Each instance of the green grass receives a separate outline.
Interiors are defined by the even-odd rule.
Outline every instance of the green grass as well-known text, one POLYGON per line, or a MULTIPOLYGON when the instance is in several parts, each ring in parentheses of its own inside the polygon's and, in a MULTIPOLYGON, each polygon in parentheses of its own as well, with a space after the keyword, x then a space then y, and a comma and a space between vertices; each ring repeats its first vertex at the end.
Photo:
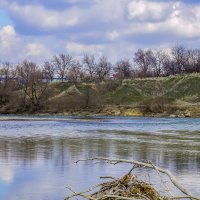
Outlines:
POLYGON ((191 75, 173 76, 160 78, 154 79, 156 78, 146 79, 138 79, 130 81, 131 82, 127 81, 127 84, 134 86, 136 90, 140 92, 141 95, 146 97, 157 96, 166 96, 175 99, 181 99, 188 96, 200 96, 200 76, 197 74, 189 74, 191 75))
POLYGON ((125 84, 118 88, 110 94, 110 101, 116 101, 121 104, 126 104, 138 102, 144 99, 144 98, 140 93, 140 92, 136 90, 134 86, 132 85, 125 84))
POLYGON ((141 80, 136 80, 133 82, 133 86, 137 89, 136 90, 140 91, 140 93, 144 96, 156 96, 161 94, 162 92, 162 82, 159 80, 147 80, 143 79, 141 80))
POLYGON ((76 88, 82 93, 86 93, 92 90, 93 90, 93 88, 92 84, 78 84, 77 86, 76 84, 76 88))
POLYGON ((180 99, 184 97, 197 95, 198 97, 200 94, 200 77, 183 77, 180 81, 173 85, 166 94, 168 96, 176 99, 180 99))
MULTIPOLYGON (((130 104, 139 103, 149 98, 159 96, 165 96, 171 98, 175 100, 181 99, 181 100, 187 97, 194 96, 200 96, 200 74, 191 74, 189 75, 171 76, 167 77, 153 78, 126 80, 123 81, 122 84, 115 81, 110 80, 108 83, 104 82, 104 88, 103 92, 96 91, 98 87, 95 87, 95 83, 82 83, 76 84, 77 89, 82 93, 87 93, 92 91, 97 93, 100 97, 100 98, 105 99, 106 104, 114 104, 112 105, 119 104, 126 105, 130 104)), ((68 89, 72 84, 63 82, 65 83, 54 83, 50 86, 55 89, 58 94, 68 89)))
POLYGON ((59 93, 61 93, 69 88, 72 84, 71 83, 63 82, 59 82, 57 83, 52 83, 51 82, 50 87, 55 90, 59 93))

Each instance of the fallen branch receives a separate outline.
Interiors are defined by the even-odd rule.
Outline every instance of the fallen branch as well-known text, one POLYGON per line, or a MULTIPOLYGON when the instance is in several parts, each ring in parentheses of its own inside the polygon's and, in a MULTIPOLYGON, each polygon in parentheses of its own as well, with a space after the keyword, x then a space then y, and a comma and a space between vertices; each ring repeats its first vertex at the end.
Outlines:
POLYGON ((116 178, 109 176, 102 176, 99 178, 104 179, 109 179, 118 180, 116 178))
POLYGON ((112 199, 115 198, 113 199, 127 200, 139 200, 137 198, 131 197, 126 197, 115 195, 106 195, 103 197, 95 200, 101 200, 110 198, 112 199))
MULTIPOLYGON (((151 163, 146 163, 133 160, 119 159, 112 159, 101 157, 93 157, 95 158, 90 158, 76 161, 76 163, 83 161, 98 160, 106 161, 107 162, 115 165, 119 163, 127 163, 136 165, 136 166, 148 168, 156 170, 156 171, 164 174, 167 175, 176 188, 180 190, 183 194, 187 195, 187 197, 183 197, 197 200, 200 200, 200 198, 199 197, 195 197, 190 191, 185 188, 177 181, 175 177, 171 172, 166 169, 161 168, 156 166, 151 163)), ((132 171, 131 169, 130 173, 132 171)))
POLYGON ((93 186, 90 188, 82 192, 78 192, 78 193, 74 191, 71 187, 67 186, 65 187, 68 189, 73 193, 74 193, 74 194, 70 196, 65 198, 64 200, 65 200, 69 199, 73 197, 80 196, 84 197, 84 198, 93 200, 95 199, 91 197, 90 199, 90 196, 84 195, 85 194, 94 190, 94 189, 99 187, 103 185, 102 184, 98 184, 98 185, 93 186))

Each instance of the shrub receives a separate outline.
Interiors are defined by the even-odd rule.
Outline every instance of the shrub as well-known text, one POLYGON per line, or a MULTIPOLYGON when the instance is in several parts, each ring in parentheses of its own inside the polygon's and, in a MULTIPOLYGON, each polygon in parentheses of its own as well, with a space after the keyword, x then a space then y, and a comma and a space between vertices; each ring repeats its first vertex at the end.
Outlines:
POLYGON ((171 103, 173 102, 173 99, 163 96, 158 96, 156 97, 152 97, 145 100, 141 103, 142 106, 145 112, 162 113, 169 110, 170 104, 171 103))

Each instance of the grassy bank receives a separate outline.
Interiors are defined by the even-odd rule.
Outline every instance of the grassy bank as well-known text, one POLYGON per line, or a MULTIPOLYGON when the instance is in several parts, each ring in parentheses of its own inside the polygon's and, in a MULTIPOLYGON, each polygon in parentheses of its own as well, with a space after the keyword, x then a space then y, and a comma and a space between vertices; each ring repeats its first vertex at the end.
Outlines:
MULTIPOLYGON (((110 80, 98 83, 72 83, 66 82, 52 83, 48 85, 49 92, 48 97, 43 104, 42 108, 37 113, 41 113, 59 114, 57 113, 80 115, 112 115, 135 116, 157 116, 200 117, 200 74, 189 74, 191 75, 173 76, 157 78, 152 78, 128 80, 110 80)), ((11 114, 22 113, 34 113, 28 110, 21 111, 20 109, 16 109, 12 102, 2 105, 0 108, 1 113, 11 114)))

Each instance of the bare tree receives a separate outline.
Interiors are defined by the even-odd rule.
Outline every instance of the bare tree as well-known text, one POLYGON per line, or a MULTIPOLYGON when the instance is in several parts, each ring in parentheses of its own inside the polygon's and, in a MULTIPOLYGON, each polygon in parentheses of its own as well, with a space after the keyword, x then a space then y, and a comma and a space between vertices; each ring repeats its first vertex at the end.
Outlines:
POLYGON ((188 52, 188 64, 186 68, 185 69, 186 73, 190 73, 195 72, 199 73, 200 71, 200 49, 189 49, 188 52))
POLYGON ((19 86, 22 92, 21 94, 22 100, 22 106, 27 106, 27 104, 30 104, 32 110, 34 111, 39 110, 42 106, 44 99, 46 99, 48 82, 44 79, 44 75, 42 71, 35 63, 27 61, 23 61, 23 63, 19 65, 17 69, 17 73, 19 80, 19 86))
POLYGON ((154 52, 155 59, 153 63, 154 76, 159 77, 163 74, 163 71, 164 63, 167 58, 167 54, 162 50, 156 50, 155 54, 154 52))
POLYGON ((109 77, 112 65, 107 59, 106 57, 102 56, 99 60, 98 64, 96 65, 95 72, 96 76, 99 81, 101 81, 109 77))
POLYGON ((164 60, 163 63, 163 68, 164 74, 165 76, 174 75, 177 73, 176 64, 174 60, 173 61, 170 55, 167 55, 164 60))
POLYGON ((76 61, 72 62, 72 63, 70 68, 69 68, 67 76, 68 76, 69 81, 73 82, 74 83, 78 82, 78 81, 82 80, 83 74, 82 70, 82 66, 79 61, 76 61))
POLYGON ((176 73, 179 74, 183 73, 187 67, 188 63, 188 53, 187 49, 183 46, 179 45, 174 46, 171 50, 172 60, 173 60, 175 65, 176 65, 176 73))
POLYGON ((0 78, 1 76, 0 83, 0 105, 4 104, 9 102, 11 98, 11 94, 15 89, 16 84, 15 83, 15 72, 14 65, 8 62, 4 63, 3 63, 0 69, 0 78))
POLYGON ((90 80, 94 80, 95 76, 96 69, 96 65, 97 65, 95 61, 95 57, 92 55, 86 55, 88 54, 84 55, 83 62, 83 63, 85 66, 87 72, 88 72, 90 80))
POLYGON ((60 77, 61 81, 64 81, 65 78, 68 78, 66 77, 67 75, 67 71, 70 67, 72 63, 73 59, 71 55, 68 54, 64 55, 66 54, 61 54, 57 56, 54 56, 54 60, 53 58, 52 64, 54 65, 56 71, 59 76, 59 79, 60 77))
POLYGON ((155 67, 156 63, 156 59, 152 51, 150 50, 148 50, 144 51, 140 49, 135 53, 134 57, 134 61, 138 68, 139 68, 140 72, 140 76, 142 77, 146 77, 151 75, 151 70, 155 67))
POLYGON ((122 60, 117 62, 115 68, 114 66, 114 70, 116 74, 116 78, 121 79, 126 79, 131 78, 132 74, 132 67, 130 62, 128 61, 130 60, 122 60))
POLYGON ((10 82, 13 81, 16 75, 16 71, 14 67, 14 65, 10 64, 12 63, 6 62, 4 63, 3 64, 0 70, 0 75, 3 80, 3 81, 5 88, 10 80, 10 82))
POLYGON ((48 61, 44 63, 43 67, 45 78, 51 80, 49 81, 53 81, 53 79, 55 75, 55 70, 56 70, 54 65, 48 61))

